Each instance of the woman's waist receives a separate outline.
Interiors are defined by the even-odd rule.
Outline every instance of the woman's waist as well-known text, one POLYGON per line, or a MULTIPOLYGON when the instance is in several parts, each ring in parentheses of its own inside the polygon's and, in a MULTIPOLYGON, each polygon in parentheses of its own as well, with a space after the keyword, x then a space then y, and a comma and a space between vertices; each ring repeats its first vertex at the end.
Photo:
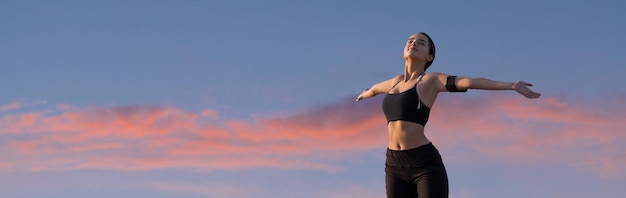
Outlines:
POLYGON ((390 129, 409 130, 419 130, 423 131, 424 130, 424 126, 418 123, 410 121, 402 120, 395 120, 387 122, 387 124, 390 129))
MULTIPOLYGON (((388 125, 389 135, 389 149, 394 150, 406 150, 414 148, 430 143, 424 133, 424 128, 420 125, 408 122, 404 123, 397 123, 400 121, 396 121, 388 125)), ((404 120, 399 122, 405 122, 404 120)))
POLYGON ((438 164, 442 163, 441 155, 439 153, 432 143, 429 143, 412 148, 407 150, 393 150, 388 148, 386 154, 386 164, 389 165, 424 164, 438 164))
POLYGON ((399 136, 405 136, 410 137, 414 136, 419 137, 424 136, 424 127, 421 125, 416 123, 405 121, 393 121, 388 123, 388 130, 390 135, 399 136))

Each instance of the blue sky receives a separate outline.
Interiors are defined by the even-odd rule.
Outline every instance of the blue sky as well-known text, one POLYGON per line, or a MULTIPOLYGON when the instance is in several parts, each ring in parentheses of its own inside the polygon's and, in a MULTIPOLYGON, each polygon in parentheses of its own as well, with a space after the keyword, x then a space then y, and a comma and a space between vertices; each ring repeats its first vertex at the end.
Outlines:
POLYGON ((442 94, 433 112, 434 121, 427 127, 427 135, 441 151, 450 177, 451 197, 618 197, 626 193, 618 184, 626 181, 626 152, 623 118, 626 87, 621 80, 626 73, 624 52, 626 29, 626 3, 622 1, 547 1, 502 2, 480 1, 276 1, 0 1, 0 91, 0 148, 4 151, 0 159, 0 197, 84 197, 86 192, 98 197, 378 197, 384 196, 384 177, 385 121, 380 110, 380 96, 355 105, 352 100, 363 89, 403 72, 402 46, 410 34, 421 31, 429 33, 437 47, 437 57, 429 71, 506 81, 524 80, 533 83, 543 97, 529 102, 511 92, 471 91, 465 94, 442 94), (461 114, 458 126, 450 126, 442 120, 451 114, 461 114))

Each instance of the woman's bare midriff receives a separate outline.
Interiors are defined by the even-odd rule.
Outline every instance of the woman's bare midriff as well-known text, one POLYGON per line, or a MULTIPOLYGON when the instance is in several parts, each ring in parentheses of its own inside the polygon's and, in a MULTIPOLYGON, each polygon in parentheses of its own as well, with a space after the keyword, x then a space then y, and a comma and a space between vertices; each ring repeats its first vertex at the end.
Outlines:
POLYGON ((392 121, 388 123, 389 139, 389 149, 394 150, 406 150, 418 147, 422 145, 428 144, 430 142, 424 134, 424 127, 416 123, 398 120, 396 121, 392 121))

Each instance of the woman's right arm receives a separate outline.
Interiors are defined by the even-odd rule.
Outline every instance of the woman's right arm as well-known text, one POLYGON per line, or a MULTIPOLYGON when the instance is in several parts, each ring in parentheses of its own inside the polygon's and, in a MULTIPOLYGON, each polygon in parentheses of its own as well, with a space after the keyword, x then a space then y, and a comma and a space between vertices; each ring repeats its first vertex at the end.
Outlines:
POLYGON ((368 98, 375 96, 380 93, 388 93, 394 84, 400 80, 401 80, 402 77, 403 76, 399 75, 395 77, 385 81, 375 84, 370 88, 369 89, 365 89, 356 99, 356 101, 359 101, 363 99, 368 98))

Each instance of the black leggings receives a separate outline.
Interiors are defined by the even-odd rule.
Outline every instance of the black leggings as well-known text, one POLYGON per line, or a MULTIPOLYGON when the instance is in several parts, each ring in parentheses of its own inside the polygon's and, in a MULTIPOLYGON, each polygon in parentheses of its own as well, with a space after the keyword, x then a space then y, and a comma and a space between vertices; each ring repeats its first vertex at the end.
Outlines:
POLYGON ((431 143, 412 149, 399 151, 387 149, 385 170, 386 174, 386 190, 388 198, 448 198, 448 180, 445 168, 438 150, 431 143))

